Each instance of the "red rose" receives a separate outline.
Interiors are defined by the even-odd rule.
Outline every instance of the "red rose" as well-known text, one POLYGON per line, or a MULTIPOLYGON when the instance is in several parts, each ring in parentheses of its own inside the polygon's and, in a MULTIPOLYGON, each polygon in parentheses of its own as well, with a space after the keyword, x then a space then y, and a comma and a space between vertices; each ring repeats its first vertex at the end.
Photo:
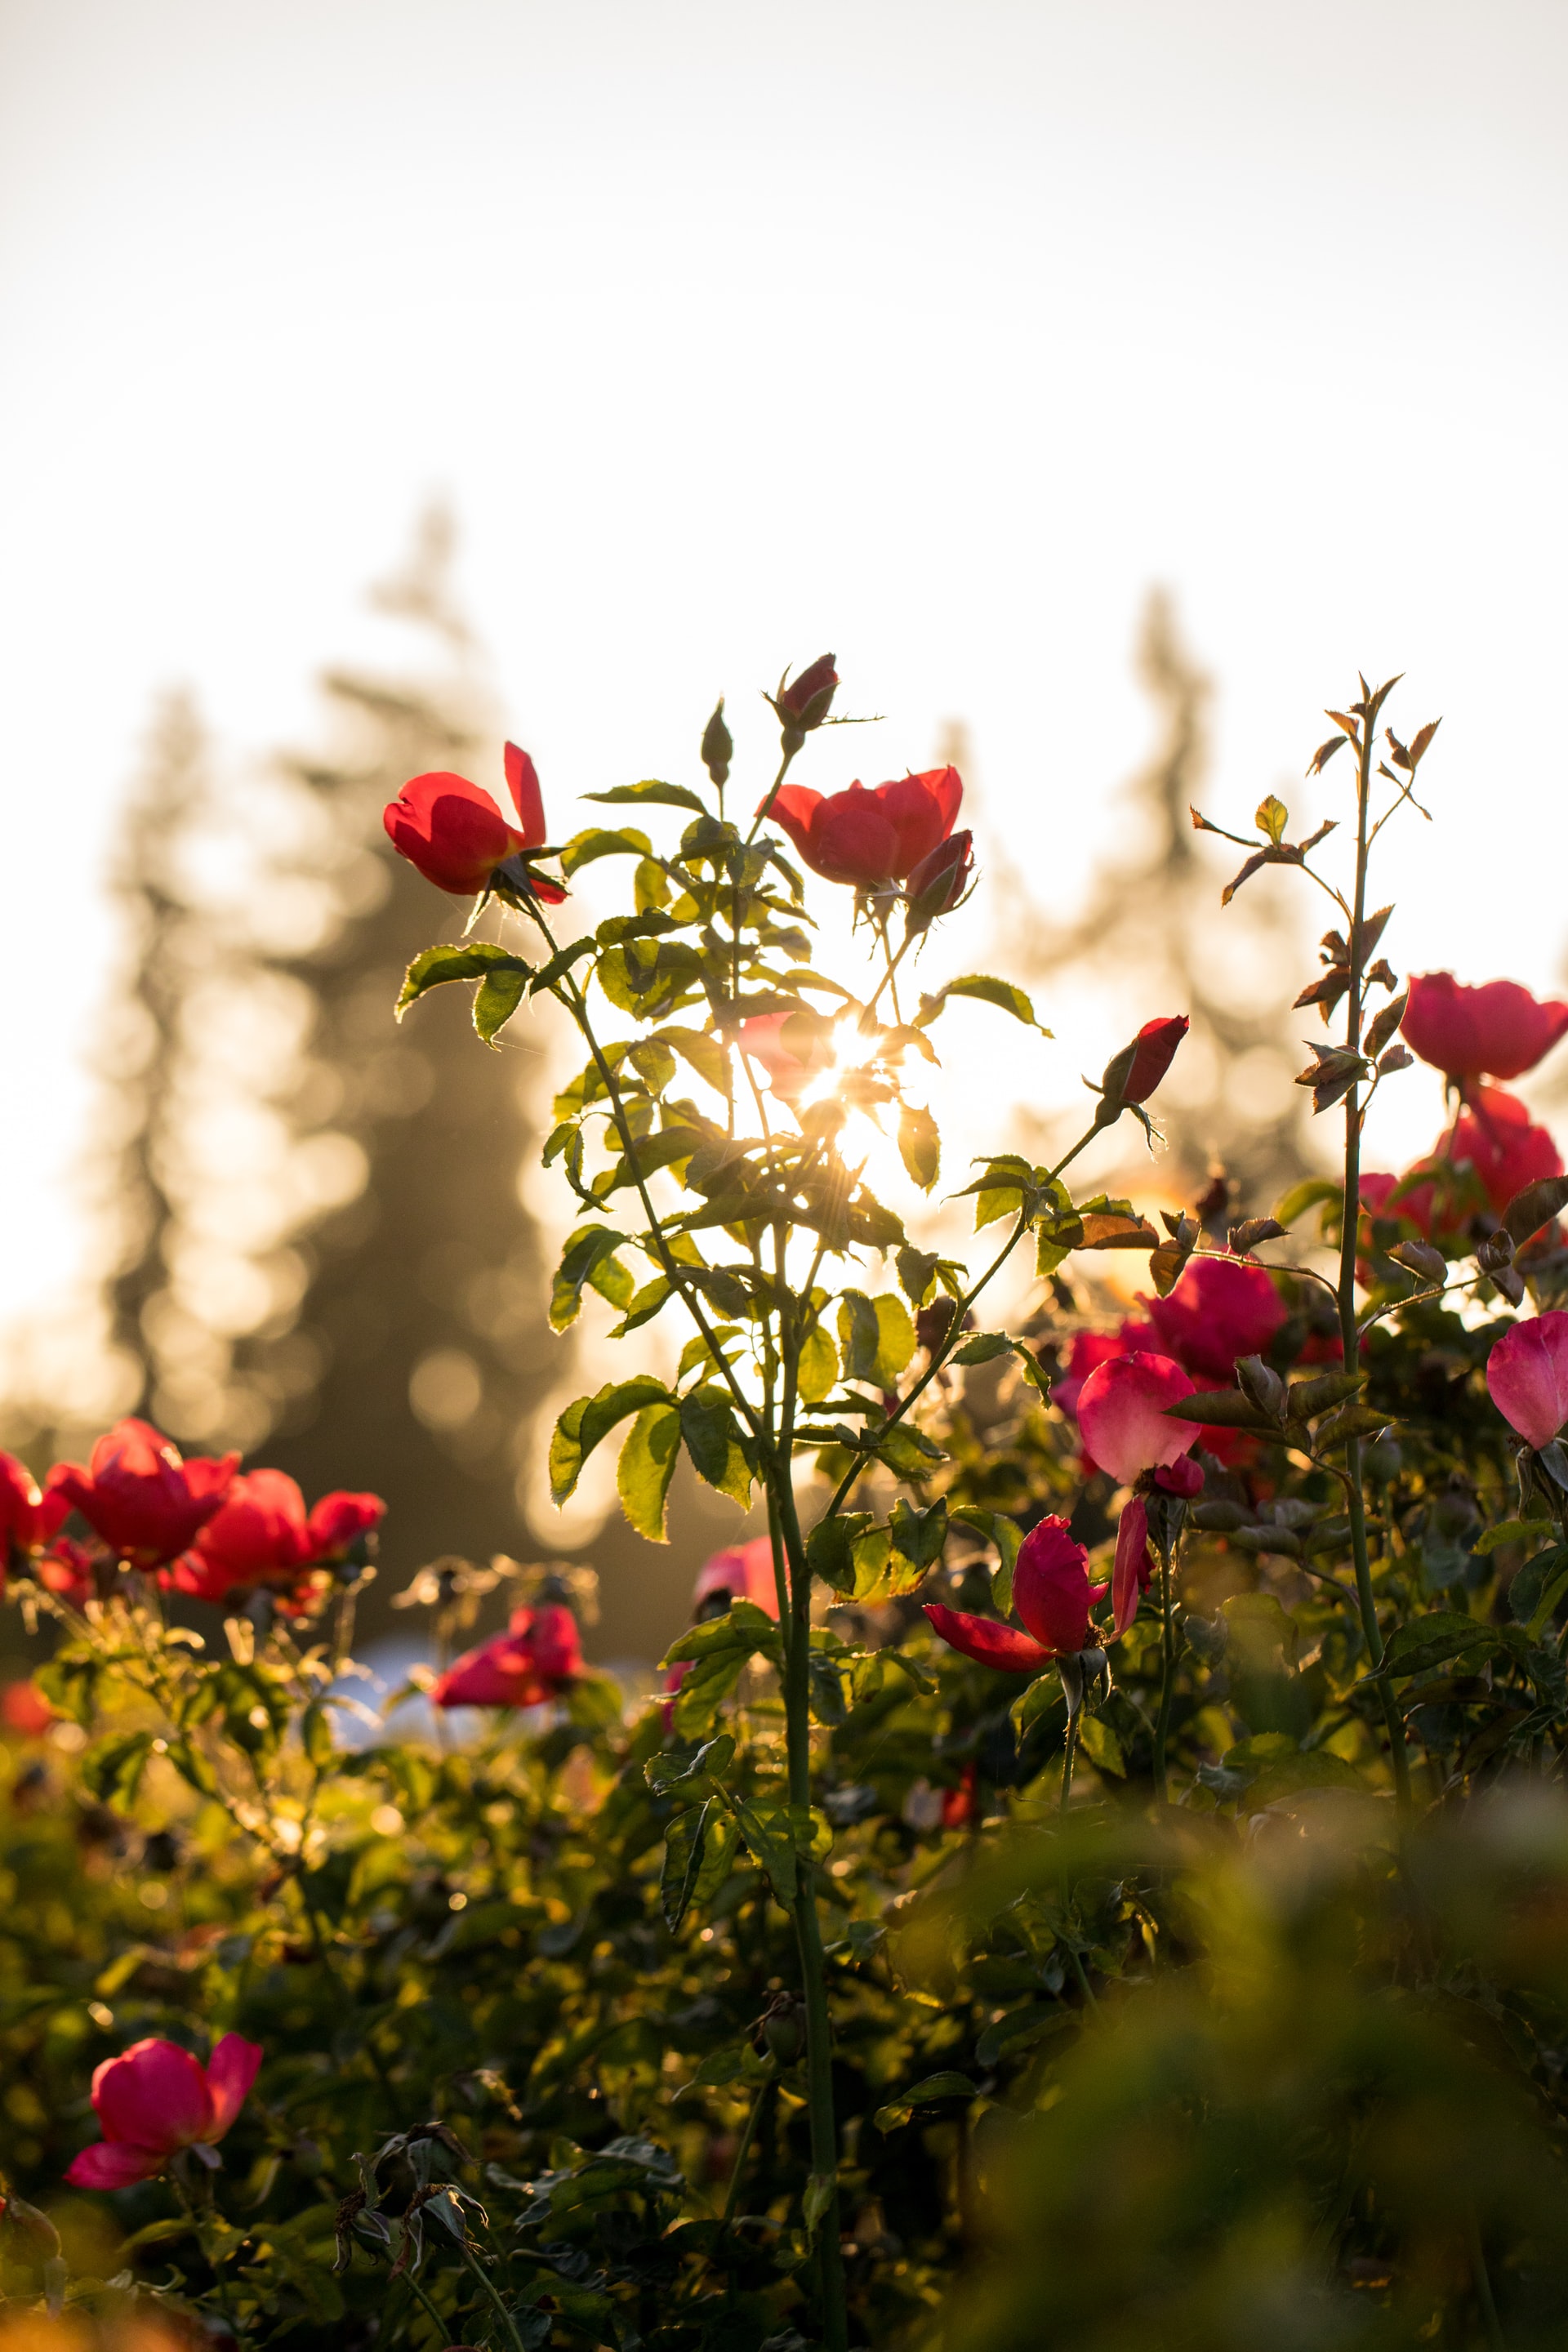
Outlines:
POLYGON ((1455 1078, 1515 1079, 1533 1068, 1568 1031, 1568 1003, 1554 1000, 1540 1003, 1526 988, 1510 981, 1499 981, 1474 988, 1460 984, 1447 971, 1412 977, 1401 1032, 1417 1056, 1455 1078))
POLYGON ((778 1601, 771 1537, 763 1536, 740 1545, 729 1547, 711 1555, 699 1572, 692 1596, 693 1610, 700 1612, 704 1603, 722 1596, 726 1603, 738 1598, 752 1601, 777 1619, 778 1601))
POLYGON ((1194 1384, 1183 1368, 1164 1356, 1139 1351, 1104 1362, 1089 1375, 1078 1402, 1078 1417, 1084 1442, 1095 1462, 1122 1486, 1131 1486, 1142 1473, 1174 1462, 1198 1441, 1196 1425, 1166 1417, 1166 1408, 1194 1394, 1194 1384))
POLYGON ((52 1477, 42 1493, 22 1463, 6 1452, 0 1452, 0 1583, 11 1554, 29 1555, 49 1541, 71 1508, 69 1499, 60 1490, 58 1478, 52 1477))
POLYGON ((1035 1673, 1058 1655, 1078 1653, 1089 1644, 1091 1607, 1104 1597, 1105 1588, 1092 1586, 1088 1576, 1088 1552, 1071 1537, 1067 1520, 1048 1516, 1024 1538, 1016 1564, 1013 1588, 1015 1607, 1028 1630, 1026 1633, 994 1621, 928 1602, 923 1611, 941 1639, 975 1662, 1011 1673, 1035 1673))
POLYGON ((91 2100, 104 2137, 78 2155, 64 2177, 72 2186, 118 2189, 164 2172, 171 2158, 187 2146, 212 2147, 230 2130, 254 2082, 264 2053, 262 2048, 230 2032, 219 2041, 205 2069, 189 2052, 165 2039, 145 2038, 98 2067, 92 2078, 91 2100))
POLYGON ((1266 1353, 1286 1318, 1286 1309, 1266 1269, 1219 1256, 1194 1256, 1167 1297, 1141 1297, 1160 1349, 1183 1366, 1196 1381, 1229 1384, 1240 1358, 1266 1353))
MULTIPOLYGON (((510 741, 505 748, 505 772, 521 830, 513 827, 489 792, 451 772, 429 772, 413 778, 384 813, 384 825, 396 850, 429 881, 454 895, 471 896, 489 887, 495 870, 511 858, 542 846, 547 839, 540 782, 531 757, 510 741)), ((559 903, 566 896, 563 887, 529 872, 523 878, 533 894, 549 903, 559 903)))
POLYGON ((201 1531, 194 1547, 175 1565, 170 1580, 178 1590, 216 1603, 235 1589, 259 1585, 287 1590, 313 1570, 346 1554, 354 1540, 378 1524, 386 1507, 378 1496, 331 1493, 307 1517, 300 1489, 293 1479, 277 1469, 263 1468, 235 1479, 221 1507, 201 1531))
POLYGON ((523 1606, 513 1612, 507 1633, 462 1657, 437 1681, 431 1693, 432 1703, 439 1707, 475 1706, 530 1707, 551 1698, 580 1675, 582 1663, 576 1622, 568 1608, 552 1602, 533 1610, 523 1606))
POLYGON ((128 1417, 95 1444, 87 1471, 73 1464, 58 1465, 50 1480, 119 1557, 138 1567, 154 1569, 186 1550, 226 1498, 240 1457, 237 1454, 184 1461, 175 1446, 147 1423, 128 1417))
POLYGON ((1491 1348, 1485 1372, 1492 1402, 1515 1430, 1537 1449, 1552 1442, 1568 1420, 1568 1313, 1552 1309, 1508 1329, 1491 1348))
POLYGON ((825 879, 865 888, 906 878, 950 835, 962 801, 963 784, 957 771, 951 766, 868 788, 858 781, 846 791, 826 796, 805 786, 784 785, 773 797, 771 812, 788 835, 805 864, 825 879))
POLYGON ((1563 1163, 1551 1132, 1532 1123, 1525 1105, 1501 1088, 1483 1087, 1474 1090, 1457 1119, 1448 1156, 1455 1166, 1468 1164, 1480 1182, 1494 1211, 1500 1215, 1517 1192, 1538 1179, 1562 1173, 1563 1163))

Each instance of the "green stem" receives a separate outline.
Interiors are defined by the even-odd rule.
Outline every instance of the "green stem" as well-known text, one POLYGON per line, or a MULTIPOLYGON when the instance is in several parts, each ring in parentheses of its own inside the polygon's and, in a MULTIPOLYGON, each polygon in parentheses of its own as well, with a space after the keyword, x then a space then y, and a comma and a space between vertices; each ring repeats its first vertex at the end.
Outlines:
POLYGON ((743 2172, 772 2083, 768 2081, 761 2085, 751 2107, 735 2159, 721 2220, 721 2229, 727 2232, 733 2221, 742 2189, 743 2172))
POLYGON ((1173 1696, 1174 1651, 1171 1601, 1171 1559, 1169 1545, 1163 1542, 1159 1545, 1162 1614, 1162 1690, 1153 1743, 1153 1768, 1157 1799, 1163 1804, 1169 1803, 1166 1754, 1169 1726, 1173 1696))
POLYGON ((483 2265, 466 2244, 459 2243, 459 2252, 466 2264, 479 2280, 497 2311, 516 2352, 526 2352, 521 2338, 511 2314, 483 2265))
POLYGON ((1070 1797, 1079 1729, 1079 1711, 1069 1709, 1065 1742, 1063 1771, 1058 1811, 1064 1815, 1067 1811, 1070 1797))
POLYGON ((1490 2352, 1506 2352, 1506 2342, 1496 2306, 1481 2238, 1478 2215, 1472 2202, 1468 2214, 1468 2229, 1472 2281, 1490 2352))
MULTIPOLYGON (((1338 1299, 1343 1367, 1348 1375, 1358 1369, 1360 1339, 1355 1303, 1356 1248, 1359 1231, 1359 1185, 1362 1115, 1359 1083, 1352 1083, 1345 1095, 1344 1186, 1338 1299)), ((1350 981, 1347 1000, 1346 1046, 1352 1053, 1360 1050, 1363 1006, 1363 941, 1369 844, 1367 827, 1373 752, 1373 719, 1367 710, 1362 714, 1361 740, 1358 748, 1357 819, 1355 881, 1349 946, 1350 981)), ((1347 1496, 1358 1607, 1373 1670, 1383 1664, 1384 1648, 1372 1585, 1359 1437, 1346 1444, 1347 1496)), ((1408 1814, 1411 1802, 1409 1767, 1403 1725, 1386 1679, 1378 1685, 1400 1810, 1408 1814)))
POLYGON ((410 2267, 402 2275, 436 2328, 437 2345, 446 2345, 452 2332, 450 2326, 421 2285, 410 2267))

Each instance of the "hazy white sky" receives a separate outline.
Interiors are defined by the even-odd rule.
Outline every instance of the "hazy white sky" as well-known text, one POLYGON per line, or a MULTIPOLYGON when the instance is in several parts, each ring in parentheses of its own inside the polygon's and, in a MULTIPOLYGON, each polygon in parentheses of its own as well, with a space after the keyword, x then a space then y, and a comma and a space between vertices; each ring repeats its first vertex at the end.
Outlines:
MULTIPOLYGON (((465 593, 552 799, 680 764, 717 689, 746 714, 752 688, 834 646, 852 706, 893 714, 876 738, 839 734, 810 770, 817 783, 927 763, 942 718, 970 721, 994 859, 1010 853, 1043 900, 1071 893, 1145 732, 1129 646, 1146 583, 1167 581, 1220 688, 1215 812, 1234 824, 1300 767, 1355 667, 1410 672, 1408 719, 1446 713, 1432 788, 1440 824, 1405 853, 1396 960, 1548 982, 1562 957, 1564 272, 1568 14, 1557 0, 1319 0, 1311 9, 1266 0, 0 0, 0 589, 7 971, 0 1028, 10 1099, 0 1313, 41 1292, 69 1261, 66 1166, 89 1101, 74 1066, 101 981, 106 934, 93 878, 153 690, 189 680, 228 746, 248 751, 309 727, 311 669, 356 641, 361 587, 395 554, 425 495, 448 494, 465 527, 465 593)), ((1411 1096, 1412 1146, 1431 1106, 1411 1096)))

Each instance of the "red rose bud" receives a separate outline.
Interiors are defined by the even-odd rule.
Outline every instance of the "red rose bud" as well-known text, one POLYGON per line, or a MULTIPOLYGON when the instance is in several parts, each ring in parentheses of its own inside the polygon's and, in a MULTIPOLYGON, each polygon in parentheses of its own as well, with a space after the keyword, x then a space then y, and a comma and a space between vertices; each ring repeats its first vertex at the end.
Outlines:
POLYGON ((906 884, 906 930, 910 935, 924 931, 932 920, 956 908, 967 892, 973 869, 973 835, 966 829, 950 835, 915 866, 906 884))
POLYGON ((463 1706, 529 1707, 552 1698, 581 1675, 582 1662, 575 1620, 566 1607, 553 1602, 538 1608, 521 1607, 513 1612, 507 1633, 462 1657, 437 1682, 430 1694, 432 1704, 442 1708, 463 1706))
POLYGON ((782 724, 784 747, 792 752, 800 749, 806 733, 821 726, 827 716, 839 681, 832 653, 819 657, 795 679, 782 681, 777 696, 770 698, 782 724))
POLYGON ((1163 1080, 1190 1024, 1188 1016, 1171 1016, 1151 1020, 1141 1028, 1134 1039, 1110 1060, 1102 1076, 1103 1109, 1112 1113, 1125 1106, 1140 1106, 1163 1080))
POLYGON ((128 1417, 95 1444, 88 1470, 70 1464, 59 1465, 50 1480, 120 1558, 143 1569, 157 1568, 184 1552, 222 1504, 234 1479, 239 1454, 184 1462, 173 1444, 145 1422, 128 1417))
POLYGON ((949 838, 962 801, 963 784, 957 771, 950 766, 889 782, 869 790, 858 781, 844 792, 826 796, 805 786, 784 785, 774 794, 769 813, 787 834, 805 864, 825 879, 867 890, 907 878, 949 838))
POLYGON ((64 2178, 73 2186, 106 2189, 121 2189, 158 2176, 182 2149, 192 2146, 210 2147, 228 2133, 249 2093, 264 2054, 261 2047, 229 2032, 218 2042, 205 2068, 184 2047, 159 2038, 143 2039, 98 2067, 92 2078, 91 2099, 103 2137, 76 2157, 64 2178))
POLYGON ((539 779, 530 756, 510 741, 505 748, 505 772, 520 824, 512 826, 490 793, 461 776, 448 772, 430 772, 413 778, 384 813, 384 825, 396 850, 428 881, 456 896, 472 896, 489 887, 496 869, 520 860, 508 877, 549 903, 559 903, 565 895, 562 886, 533 875, 526 863, 526 852, 542 846, 547 839, 539 779))
POLYGON ((1568 1031, 1568 1003, 1554 1000, 1541 1003, 1520 984, 1501 980, 1474 989, 1457 982, 1450 972, 1438 972, 1412 978, 1401 1029, 1415 1054, 1452 1078, 1515 1079, 1533 1068, 1568 1031))

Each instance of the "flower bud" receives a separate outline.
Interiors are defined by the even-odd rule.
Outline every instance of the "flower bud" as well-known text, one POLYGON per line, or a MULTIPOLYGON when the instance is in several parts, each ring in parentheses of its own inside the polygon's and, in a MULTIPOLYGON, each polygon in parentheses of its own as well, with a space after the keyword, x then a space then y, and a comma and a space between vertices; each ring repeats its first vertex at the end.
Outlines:
POLYGON ((722 786, 728 778, 733 748, 731 736, 723 717, 724 698, 721 697, 707 724, 701 740, 700 756, 715 786, 722 786))
POLYGON ((806 734, 821 726, 828 714, 838 682, 834 655, 826 653, 792 681, 782 681, 776 697, 771 698, 781 722, 784 748, 791 752, 800 750, 806 734))
POLYGON ((1102 1075, 1103 1111, 1113 1117, 1122 1107, 1141 1105, 1163 1080, 1190 1024, 1188 1016, 1167 1016, 1146 1023, 1131 1042, 1112 1057, 1102 1075))
POLYGON ((966 830, 952 835, 940 844, 912 869, 906 886, 906 933, 911 936, 924 931, 934 919, 952 910, 966 894, 973 868, 973 835, 966 830))
POLYGON ((773 1998, 760 2021, 761 2034, 768 2051, 782 2068, 796 2063, 805 2047, 804 2004, 798 1996, 787 1990, 780 1990, 773 1998))

